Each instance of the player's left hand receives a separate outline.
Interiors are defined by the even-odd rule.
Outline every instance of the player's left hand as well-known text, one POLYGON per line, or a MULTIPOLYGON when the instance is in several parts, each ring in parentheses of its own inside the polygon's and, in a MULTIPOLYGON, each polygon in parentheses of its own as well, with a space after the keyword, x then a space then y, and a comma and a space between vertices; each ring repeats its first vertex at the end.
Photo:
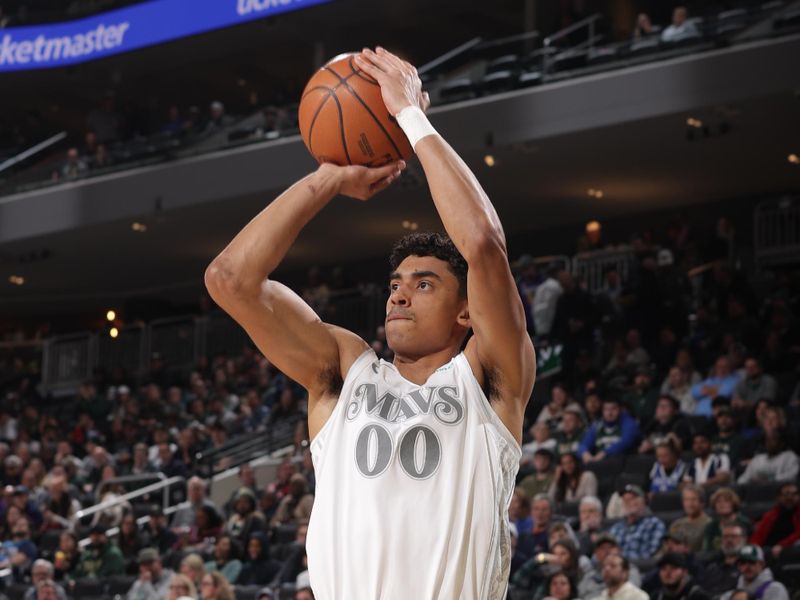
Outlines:
POLYGON ((415 67, 392 53, 378 46, 375 51, 367 48, 355 56, 355 61, 359 68, 379 82, 384 102, 391 115, 396 116, 405 108, 409 106, 417 106, 425 112, 431 103, 428 94, 422 90, 420 78, 415 67))

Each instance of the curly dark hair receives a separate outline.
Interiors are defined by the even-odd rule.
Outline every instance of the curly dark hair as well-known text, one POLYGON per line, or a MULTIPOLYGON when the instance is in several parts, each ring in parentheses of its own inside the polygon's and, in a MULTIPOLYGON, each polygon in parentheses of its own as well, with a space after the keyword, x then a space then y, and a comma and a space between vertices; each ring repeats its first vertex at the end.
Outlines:
POLYGON ((421 257, 430 256, 437 258, 446 262, 451 273, 459 280, 459 294, 462 298, 466 298, 467 290, 466 286, 468 265, 448 235, 434 232, 420 232, 406 235, 397 241, 392 249, 389 259, 391 270, 396 270, 400 263, 409 256, 417 256, 421 257))

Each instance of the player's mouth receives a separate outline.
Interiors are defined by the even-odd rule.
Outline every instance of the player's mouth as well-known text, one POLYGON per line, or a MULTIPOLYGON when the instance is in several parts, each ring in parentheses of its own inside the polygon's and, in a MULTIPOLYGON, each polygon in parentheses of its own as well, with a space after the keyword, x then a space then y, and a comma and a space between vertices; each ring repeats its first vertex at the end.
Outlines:
POLYGON ((387 316, 386 322, 398 320, 411 320, 410 314, 398 311, 391 311, 387 316))

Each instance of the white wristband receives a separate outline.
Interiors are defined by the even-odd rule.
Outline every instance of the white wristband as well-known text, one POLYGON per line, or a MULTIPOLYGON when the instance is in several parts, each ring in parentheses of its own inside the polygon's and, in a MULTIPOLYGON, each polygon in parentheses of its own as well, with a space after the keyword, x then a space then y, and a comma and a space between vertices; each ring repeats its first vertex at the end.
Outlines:
POLYGON ((427 136, 437 134, 424 112, 418 106, 411 105, 400 111, 396 118, 399 125, 406 135, 413 149, 419 140, 427 136))

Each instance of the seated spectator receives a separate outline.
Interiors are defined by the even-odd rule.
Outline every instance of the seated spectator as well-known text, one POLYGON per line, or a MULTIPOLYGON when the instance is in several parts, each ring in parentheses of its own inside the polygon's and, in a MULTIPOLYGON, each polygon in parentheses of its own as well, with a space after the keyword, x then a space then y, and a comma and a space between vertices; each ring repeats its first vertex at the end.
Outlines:
POLYGON ((242 569, 242 564, 239 558, 239 548, 234 538, 228 534, 223 534, 217 538, 214 548, 213 560, 206 562, 204 566, 206 573, 210 573, 214 571, 219 571, 228 582, 232 583, 236 581, 242 569))
POLYGON ((11 539, 3 541, 0 547, 0 569, 12 569, 16 579, 21 580, 23 575, 28 571, 38 555, 38 550, 32 539, 30 520, 25 516, 20 516, 13 525, 11 539))
POLYGON ((734 415, 730 407, 724 406, 718 409, 714 418, 717 431, 711 440, 713 454, 727 455, 730 461, 732 473, 742 457, 744 450, 744 441, 739 433, 734 415))
MULTIPOLYGON (((783 584, 775 580, 771 570, 766 565, 764 554, 760 547, 753 545, 746 545, 738 553, 738 567, 740 576, 737 582, 737 588, 746 591, 749 597, 761 600, 789 600, 789 593, 783 584)), ((731 600, 732 592, 722 595, 721 600, 731 600)))
POLYGON ((748 464, 744 472, 736 481, 740 484, 763 482, 786 482, 795 480, 800 472, 800 458, 791 450, 787 448, 785 434, 779 430, 765 434, 765 452, 756 454, 748 464))
POLYGON ((710 600, 711 596, 694 582, 689 572, 687 560, 685 555, 676 553, 667 553, 658 562, 660 589, 655 595, 651 595, 652 600, 710 600))
MULTIPOLYGON (((602 593, 605 586, 602 575, 602 566, 606 558, 613 554, 619 555, 620 551, 617 539, 607 533, 603 533, 598 536, 591 553, 589 563, 583 568, 584 573, 578 584, 579 598, 594 598, 602 593)), ((628 580, 635 586, 641 586, 641 575, 635 565, 629 566, 628 580)))
POLYGON ((147 537, 147 544, 148 546, 157 548, 160 554, 165 555, 176 546, 178 541, 177 535, 168 528, 166 518, 162 508, 157 505, 153 505, 149 513, 149 519, 144 532, 147 537))
POLYGON ((197 599, 197 589, 191 579, 185 575, 179 573, 177 574, 173 574, 169 581, 168 590, 169 592, 166 600, 178 600, 184 598, 197 599))
POLYGON ((133 461, 130 467, 130 474, 136 475, 152 473, 158 471, 150 461, 148 454, 148 446, 142 442, 135 444, 133 451, 133 461))
POLYGON ((706 528, 711 521, 710 517, 704 513, 705 503, 705 491, 701 486, 690 484, 683 486, 681 494, 684 516, 674 521, 670 526, 669 530, 671 534, 679 533, 686 539, 687 544, 692 552, 700 552, 703 548, 706 528))
POLYGON ((636 25, 634 29, 633 38, 638 39, 652 35, 660 31, 660 27, 654 26, 651 21, 650 16, 646 13, 639 13, 637 16, 636 25))
POLYGON ((697 404, 694 414, 704 416, 712 416, 711 404, 714 398, 721 396, 727 398, 732 397, 740 378, 732 369, 728 356, 719 356, 708 378, 692 386, 692 394, 697 404))
POLYGON ((702 35, 694 22, 688 19, 688 12, 685 6, 676 6, 673 12, 672 22, 661 34, 662 41, 667 42, 677 42, 692 38, 698 38, 702 35))
POLYGON ((800 541, 800 494, 797 483, 789 482, 781 486, 778 496, 776 505, 770 510, 764 514, 762 518, 756 525, 750 540, 752 544, 769 549, 772 556, 777 559, 784 549, 793 545, 800 541))
POLYGON ((511 583, 516 590, 526 590, 531 591, 534 598, 542 598, 545 591, 545 584, 549 575, 556 571, 564 572, 575 580, 580 579, 582 575, 579 564, 579 556, 577 548, 571 540, 560 540, 551 544, 549 553, 539 553, 524 564, 515 574, 511 583))
MULTIPOLYGON (((245 543, 251 533, 258 531, 262 531, 266 528, 266 524, 260 512, 256 510, 256 497, 252 490, 248 487, 241 487, 237 493, 234 505, 234 511, 228 520, 225 527, 225 532, 233 537, 241 544, 245 543)), ((302 482, 305 483, 304 477, 302 482)))
POLYGON ((305 587, 303 588, 297 589, 295 593, 294 600, 316 600, 311 587, 305 587))
POLYGON ((579 448, 584 463, 599 461, 609 456, 624 454, 633 448, 639 435, 639 427, 635 419, 622 411, 618 398, 608 397, 603 400, 602 411, 602 420, 592 424, 583 439, 579 448))
POLYGON ((247 545, 242 569, 235 583, 239 585, 265 585, 271 582, 279 572, 282 565, 279 561, 271 560, 268 555, 268 538, 264 532, 255 532, 250 535, 247 545))
POLYGON ((577 535, 582 556, 591 554, 598 536, 602 530, 603 521, 602 508, 602 502, 595 496, 587 496, 582 498, 579 504, 579 529, 577 535))
POLYGON ((157 548, 144 548, 138 553, 139 576, 132 586, 127 595, 127 600, 161 600, 168 595, 170 583, 174 574, 170 569, 164 569, 157 548))
POLYGON ((54 582, 54 578, 55 572, 53 564, 46 560, 42 559, 38 559, 33 564, 31 571, 31 586, 25 593, 23 600, 46 600, 40 592, 40 585, 45 582, 51 582, 57 600, 67 600, 67 596, 63 588, 54 582))
POLYGON ((180 544, 184 551, 195 552, 203 554, 208 552, 213 541, 222 532, 222 522, 221 518, 214 507, 210 505, 203 505, 200 509, 196 511, 194 524, 187 533, 182 534, 180 544))
POLYGON ((145 535, 139 531, 135 516, 131 513, 127 513, 123 518, 117 538, 117 544, 125 560, 127 573, 133 574, 137 572, 138 557, 140 551, 147 546, 147 540, 145 535))
POLYGON ((583 408, 586 415, 586 422, 590 425, 602 419, 602 402, 599 389, 593 387, 585 391, 586 393, 583 403, 583 408))
POLYGON ((314 500, 314 496, 308 492, 308 484, 304 475, 300 473, 295 473, 290 480, 290 493, 282 499, 276 512, 271 522, 272 527, 283 525, 299 525, 301 522, 306 523, 309 521, 314 500))
POLYGON ((533 525, 531 529, 527 531, 520 531, 517 546, 517 552, 525 555, 531 557, 540 552, 545 552, 549 546, 549 540, 548 536, 549 528, 552 522, 553 512, 552 500, 545 494, 540 494, 535 496, 532 502, 531 514, 533 521, 533 525))
POLYGON ((603 561, 602 576, 605 587, 601 595, 599 596, 599 600, 649 600, 649 596, 644 592, 629 581, 630 564, 627 558, 621 555, 615 554, 611 554, 603 561))
POLYGON ((555 478, 555 474, 553 466, 553 455, 552 451, 544 448, 539 448, 534 454, 533 459, 534 473, 525 477, 519 482, 518 487, 522 488, 528 495, 529 497, 533 498, 540 494, 544 494, 548 493, 555 478))
POLYGON ((641 424, 647 424, 654 413, 659 394, 656 388, 653 384, 653 376, 651 368, 647 365, 639 365, 636 370, 633 381, 633 385, 629 392, 624 395, 622 403, 629 407, 631 414, 637 418, 641 424))
POLYGON ((706 528, 704 546, 704 551, 715 551, 720 549, 722 529, 725 525, 740 525, 748 538, 750 534, 751 528, 749 520, 740 513, 741 501, 738 495, 731 488, 720 488, 711 496, 710 505, 713 514, 712 520, 706 528))
POLYGON ((202 557, 196 553, 190 553, 181 560, 179 569, 180 573, 188 578, 194 586, 195 588, 199 588, 202 578, 205 573, 204 563, 202 557))
POLYGON ((522 446, 522 452, 521 465, 529 464, 538 450, 543 449, 555 454, 556 441, 552 436, 552 432, 546 423, 538 422, 531 427, 530 431, 534 441, 527 443, 522 446))
POLYGON ((531 515, 531 503, 530 498, 524 490, 517 486, 513 492, 511 501, 509 505, 509 521, 514 524, 518 531, 526 531, 532 528, 533 522, 531 515))
POLYGON ((63 475, 50 477, 47 486, 48 491, 44 503, 44 518, 43 529, 63 529, 68 527, 73 516, 81 507, 80 503, 75 499, 71 497, 68 491, 67 480, 63 475))
POLYGON ((554 383, 551 389, 551 401, 542 409, 537 418, 536 423, 543 423, 547 425, 551 431, 555 431, 559 429, 564 413, 567 409, 581 411, 581 406, 570 397, 563 382, 554 383))
POLYGON ((614 524, 608 532, 618 540, 622 555, 626 558, 634 560, 651 558, 659 548, 666 529, 662 521, 650 513, 644 491, 638 485, 626 485, 622 493, 623 515, 623 520, 614 524))
POLYGON ((681 412, 685 414, 694 414, 696 407, 696 401, 692 393, 690 384, 685 373, 678 366, 672 366, 660 389, 660 394, 670 396, 678 400, 681 412))
POLYGON ((555 449, 556 455, 571 454, 577 454, 584 432, 582 411, 566 408, 561 421, 560 429, 556 433, 554 437, 556 444, 555 449))
POLYGON ((56 579, 60 580, 70 577, 77 567, 80 557, 77 537, 73 531, 66 530, 60 534, 58 547, 54 555, 54 566, 56 574, 56 579))
POLYGON ((108 541, 104 526, 97 524, 92 526, 89 535, 90 543, 82 550, 78 564, 75 570, 75 575, 79 578, 83 577, 103 579, 110 576, 124 574, 125 566, 124 559, 119 549, 115 543, 108 541))
POLYGON ((687 447, 690 440, 690 428, 685 418, 681 414, 678 399, 668 395, 661 395, 657 400, 654 417, 642 431, 643 440, 639 446, 639 454, 651 452, 670 434, 675 435, 683 447, 687 447))
POLYGON ((739 551, 746 545, 745 529, 739 524, 722 525, 720 549, 708 555, 699 582, 704 588, 715 597, 736 587, 739 574, 737 563, 739 551))
POLYGON ((590 471, 584 470, 576 455, 572 454, 562 454, 560 458, 553 482, 548 492, 550 496, 556 503, 571 502, 576 502, 587 496, 597 496, 598 483, 595 474, 590 471))
POLYGON ((200 589, 200 600, 235 600, 235 596, 233 587, 227 579, 218 571, 209 571, 202 577, 200 589))
POLYGON ((171 529, 177 533, 188 531, 194 525, 197 511, 203 506, 209 506, 214 507, 213 503, 207 498, 207 487, 205 481, 199 477, 195 476, 189 479, 187 483, 187 497, 188 505, 178 509, 173 515, 170 525, 171 529))
POLYGON ((656 446, 656 460, 649 474, 649 491, 654 493, 676 491, 683 482, 690 467, 681 459, 682 446, 679 440, 672 432, 656 446))
POLYGON ((749 410, 753 408, 758 400, 765 399, 770 401, 774 400, 777 390, 777 384, 774 378, 769 375, 764 373, 759 359, 752 357, 748 357, 745 362, 745 375, 737 385, 734 392, 731 405, 734 410, 749 410))
POLYGON ((546 598, 551 598, 555 600, 573 600, 579 597, 576 583, 574 579, 561 570, 556 570, 549 575, 543 587, 542 595, 546 598))
POLYGON ((85 174, 88 170, 85 160, 79 155, 79 152, 76 146, 68 149, 65 162, 61 168, 60 173, 61 178, 66 179, 76 179, 85 174))
POLYGON ((729 457, 725 454, 711 453, 712 445, 707 433, 703 431, 698 431, 693 436, 692 448, 695 458, 689 467, 685 480, 704 487, 719 486, 729 482, 731 469, 729 457))
POLYGON ((555 315, 558 299, 564 291, 563 280, 569 277, 567 271, 552 268, 548 271, 546 279, 536 289, 536 291, 531 309, 535 330, 538 337, 546 337, 550 335, 555 315))
POLYGON ((60 587, 53 581, 48 579, 48 580, 41 581, 33 587, 36 595, 33 597, 39 600, 61 600, 61 596, 59 596, 59 591, 60 587))

